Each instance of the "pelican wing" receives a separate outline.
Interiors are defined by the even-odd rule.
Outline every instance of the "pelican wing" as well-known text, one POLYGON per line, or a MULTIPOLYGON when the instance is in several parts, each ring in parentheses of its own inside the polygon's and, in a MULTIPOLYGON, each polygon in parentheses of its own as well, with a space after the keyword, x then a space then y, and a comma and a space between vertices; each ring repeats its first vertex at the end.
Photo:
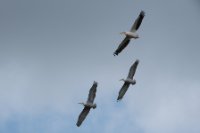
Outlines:
POLYGON ((84 108, 80 114, 78 118, 78 120, 76 124, 78 127, 80 126, 88 114, 90 110, 90 108, 88 107, 84 107, 84 108))
POLYGON ((119 54, 129 43, 130 42, 130 38, 126 37, 124 39, 120 44, 114 53, 114 56, 119 54))
POLYGON ((137 67, 139 63, 139 60, 136 60, 130 68, 129 73, 127 78, 132 79, 133 79, 133 77, 135 74, 137 67))
POLYGON ((97 82, 94 81, 94 82, 89 92, 88 96, 87 103, 93 103, 94 100, 96 95, 96 89, 97 91, 96 87, 97 89, 97 82))
POLYGON ((128 88, 130 84, 125 82, 122 87, 120 91, 119 90, 119 94, 117 100, 121 100, 125 94, 128 89, 128 88))
POLYGON ((143 11, 141 11, 138 17, 135 21, 130 31, 133 32, 137 31, 139 28, 145 15, 145 12, 143 11))

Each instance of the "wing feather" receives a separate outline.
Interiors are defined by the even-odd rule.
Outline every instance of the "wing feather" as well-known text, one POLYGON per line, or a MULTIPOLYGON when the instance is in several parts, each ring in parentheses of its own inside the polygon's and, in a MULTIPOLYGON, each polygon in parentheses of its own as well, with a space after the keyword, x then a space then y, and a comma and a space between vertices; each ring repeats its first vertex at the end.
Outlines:
POLYGON ((121 100, 125 94, 128 89, 128 88, 130 84, 125 82, 122 87, 120 91, 119 90, 119 94, 117 100, 121 100))
POLYGON ((137 31, 139 28, 145 15, 145 12, 143 11, 141 11, 138 17, 135 21, 130 31, 133 32, 137 31))
POLYGON ((78 127, 80 126, 88 114, 90 110, 90 108, 88 107, 84 107, 84 108, 80 114, 78 118, 78 120, 76 124, 78 127))
POLYGON ((133 79, 133 77, 135 74, 137 67, 139 63, 139 60, 136 60, 130 68, 129 73, 127 78, 132 79, 133 79))
POLYGON ((97 88, 96 90, 97 86, 97 82, 94 81, 94 82, 89 92, 87 102, 89 103, 93 103, 96 96, 96 94, 97 88))
POLYGON ((128 37, 125 37, 124 39, 120 44, 116 50, 113 55, 115 55, 113 56, 117 55, 129 44, 130 40, 128 37))

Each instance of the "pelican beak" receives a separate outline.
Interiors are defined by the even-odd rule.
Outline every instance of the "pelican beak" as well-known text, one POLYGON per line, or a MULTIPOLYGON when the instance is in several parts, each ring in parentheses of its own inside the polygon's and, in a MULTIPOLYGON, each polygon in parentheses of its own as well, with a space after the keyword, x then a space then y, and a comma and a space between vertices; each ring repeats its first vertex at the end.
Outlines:
POLYGON ((123 79, 118 80, 121 81, 123 81, 123 79))
POLYGON ((85 106, 85 104, 83 103, 77 103, 82 105, 85 106))

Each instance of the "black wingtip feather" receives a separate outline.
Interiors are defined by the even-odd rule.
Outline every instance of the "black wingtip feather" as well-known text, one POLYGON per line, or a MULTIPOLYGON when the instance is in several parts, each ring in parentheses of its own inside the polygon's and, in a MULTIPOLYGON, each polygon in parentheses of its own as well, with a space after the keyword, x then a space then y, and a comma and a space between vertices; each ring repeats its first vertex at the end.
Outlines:
POLYGON ((76 126, 77 124, 77 127, 81 127, 80 126, 77 122, 76 126))
POLYGON ((118 56, 119 52, 116 50, 113 54, 114 56, 118 56))
POLYGON ((97 83, 99 82, 95 81, 92 83, 97 86, 99 84, 97 83))
POLYGON ((138 59, 134 62, 137 64, 139 64, 139 60, 138 59))
POLYGON ((117 101, 118 102, 120 102, 122 98, 119 98, 118 96, 117 101))
POLYGON ((145 12, 142 10, 140 13, 140 15, 144 17, 145 16, 145 12))

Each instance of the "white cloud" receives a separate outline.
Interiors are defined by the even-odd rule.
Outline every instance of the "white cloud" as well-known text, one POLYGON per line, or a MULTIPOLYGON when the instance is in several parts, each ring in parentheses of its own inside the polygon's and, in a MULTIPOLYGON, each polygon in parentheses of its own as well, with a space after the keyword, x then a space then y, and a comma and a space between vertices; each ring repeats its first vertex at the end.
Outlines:
POLYGON ((196 81, 180 80, 175 80, 169 79, 167 82, 160 79, 156 79, 158 80, 152 84, 152 85, 145 89, 139 94, 132 97, 129 96, 127 102, 127 108, 131 114, 135 114, 133 120, 143 129, 145 133, 175 133, 180 132, 185 133, 189 132, 198 133, 200 130, 198 124, 200 121, 200 90, 197 88, 200 88, 200 84, 196 81))

